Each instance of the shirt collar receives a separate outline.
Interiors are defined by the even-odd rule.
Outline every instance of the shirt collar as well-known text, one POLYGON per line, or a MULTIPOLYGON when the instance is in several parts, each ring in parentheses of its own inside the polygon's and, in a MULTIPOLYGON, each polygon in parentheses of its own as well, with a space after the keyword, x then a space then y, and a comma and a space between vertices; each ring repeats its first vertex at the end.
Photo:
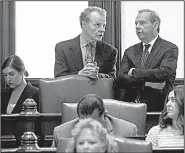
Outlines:
POLYGON ((80 44, 83 49, 88 43, 91 43, 95 49, 96 45, 96 42, 90 42, 86 39, 84 37, 82 33, 80 36, 80 44))
MULTIPOLYGON (((150 47, 152 48, 154 44, 158 37, 158 34, 152 41, 148 43, 148 44, 152 45, 150 47)), ((145 43, 143 43, 143 46, 147 44, 145 43)))

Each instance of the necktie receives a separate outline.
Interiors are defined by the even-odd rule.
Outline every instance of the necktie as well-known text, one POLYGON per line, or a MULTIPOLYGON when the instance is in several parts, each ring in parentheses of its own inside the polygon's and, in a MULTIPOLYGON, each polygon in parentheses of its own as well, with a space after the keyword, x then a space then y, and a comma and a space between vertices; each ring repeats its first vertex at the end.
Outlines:
POLYGON ((85 46, 86 48, 85 61, 86 64, 91 63, 95 62, 94 61, 94 59, 93 48, 92 50, 93 46, 91 43, 89 43, 85 46))
POLYGON ((145 64, 149 54, 148 48, 152 45, 148 44, 143 46, 145 46, 145 48, 142 54, 141 61, 141 68, 145 68, 145 64))
MULTIPOLYGON (((147 60, 149 53, 148 48, 152 45, 148 44, 143 46, 145 47, 145 48, 142 54, 141 61, 141 68, 145 68, 145 64, 147 60)), ((136 100, 135 98, 135 103, 140 103, 140 92, 142 91, 138 90, 137 93, 136 100)))

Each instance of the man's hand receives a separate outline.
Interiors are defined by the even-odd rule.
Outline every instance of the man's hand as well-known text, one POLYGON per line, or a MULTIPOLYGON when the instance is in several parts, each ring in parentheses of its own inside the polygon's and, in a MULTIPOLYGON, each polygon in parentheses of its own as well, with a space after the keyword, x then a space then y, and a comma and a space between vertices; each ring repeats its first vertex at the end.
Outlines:
POLYGON ((134 68, 131 68, 128 73, 129 76, 132 76, 132 73, 133 69, 136 69, 134 68))
POLYGON ((86 65, 85 66, 82 70, 78 72, 78 75, 81 75, 86 76, 90 78, 94 78, 92 79, 98 78, 98 75, 99 67, 97 67, 97 63, 93 64, 94 63, 89 63, 86 65))

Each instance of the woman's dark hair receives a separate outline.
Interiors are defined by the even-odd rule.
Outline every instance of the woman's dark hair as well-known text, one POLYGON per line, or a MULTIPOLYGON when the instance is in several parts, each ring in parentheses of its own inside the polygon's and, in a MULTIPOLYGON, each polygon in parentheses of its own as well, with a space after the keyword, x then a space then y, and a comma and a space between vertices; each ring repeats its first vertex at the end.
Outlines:
POLYGON ((10 67, 13 68, 19 72, 24 72, 24 74, 26 77, 30 74, 26 71, 25 66, 23 62, 19 56, 16 55, 12 55, 8 57, 4 62, 2 66, 2 70, 6 68, 6 67, 10 67))
MULTIPOLYGON (((178 116, 180 120, 181 125, 183 129, 183 135, 184 133, 184 122, 183 124, 184 120, 184 85, 180 85, 173 88, 175 89, 171 90, 174 91, 175 101, 178 107, 179 111, 179 116, 178 116)), ((161 114, 159 120, 159 126, 162 128, 166 128, 168 124, 169 125, 172 125, 172 119, 167 117, 167 107, 166 105, 168 101, 168 96, 167 96, 165 101, 165 105, 164 109, 161 114)))

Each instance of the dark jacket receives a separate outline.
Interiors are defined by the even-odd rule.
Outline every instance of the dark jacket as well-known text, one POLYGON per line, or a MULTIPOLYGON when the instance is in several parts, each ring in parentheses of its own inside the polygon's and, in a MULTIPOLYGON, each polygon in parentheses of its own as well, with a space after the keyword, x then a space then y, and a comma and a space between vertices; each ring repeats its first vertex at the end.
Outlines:
MULTIPOLYGON (((39 112, 39 89, 33 86, 32 86, 30 82, 28 82, 26 86, 18 100, 16 104, 16 105, 12 111, 12 114, 19 113, 22 111, 22 105, 26 99, 30 98, 34 100, 37 104, 37 109, 39 112)), ((2 89, 1 96, 1 114, 6 114, 7 107, 12 93, 13 91, 14 90, 8 87, 3 90, 2 89)))
MULTIPOLYGON (((55 57, 54 76, 57 77, 63 76, 65 75, 78 74, 79 71, 83 69, 84 65, 83 67, 82 52, 80 46, 80 35, 76 37, 76 38, 58 43, 55 48, 55 57)), ((98 68, 99 66, 99 77, 102 78, 108 77, 115 78, 116 76, 116 70, 117 54, 118 52, 116 48, 109 44, 103 41, 98 41, 96 44, 96 51, 95 60, 97 63, 98 68)))

